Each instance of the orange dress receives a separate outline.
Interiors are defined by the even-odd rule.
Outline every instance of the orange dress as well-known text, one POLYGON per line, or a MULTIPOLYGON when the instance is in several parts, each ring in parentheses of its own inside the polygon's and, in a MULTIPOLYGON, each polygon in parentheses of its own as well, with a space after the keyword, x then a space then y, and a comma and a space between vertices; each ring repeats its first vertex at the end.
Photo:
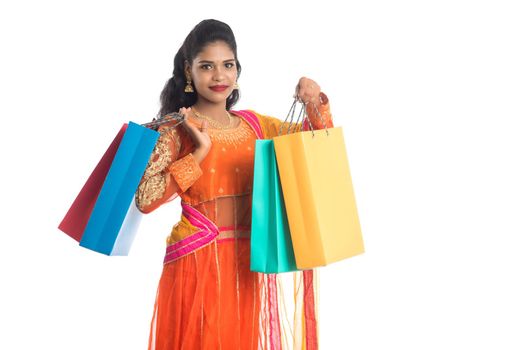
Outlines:
MULTIPOLYGON (((281 349, 284 345, 278 285, 275 276, 250 271, 250 250, 251 198, 255 144, 256 138, 271 138, 279 133, 282 121, 250 111, 231 111, 237 124, 230 129, 220 130, 209 127, 208 132, 213 143, 207 156, 199 165, 193 157, 194 144, 182 125, 172 128, 168 123, 159 129, 160 135, 136 194, 136 202, 140 211, 148 213, 177 197, 181 197, 182 215, 167 238, 166 256, 157 292, 148 349, 176 350, 215 349, 231 350, 238 349, 281 349)), ((305 297, 301 299, 302 320, 295 335, 295 346, 300 349, 314 349, 318 348, 312 270, 304 273, 301 281, 305 297)), ((309 104, 308 109, 314 129, 333 126, 327 97, 323 93, 318 108, 324 119, 323 123, 309 104)), ((191 119, 187 121, 199 126, 199 121, 191 119)))

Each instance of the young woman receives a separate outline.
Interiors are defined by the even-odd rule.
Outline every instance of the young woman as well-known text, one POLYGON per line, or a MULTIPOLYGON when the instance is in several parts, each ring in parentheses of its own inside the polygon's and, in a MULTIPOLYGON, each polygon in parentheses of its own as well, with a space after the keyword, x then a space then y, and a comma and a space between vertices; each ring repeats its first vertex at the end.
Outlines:
MULTIPOLYGON (((234 34, 227 24, 214 20, 204 20, 190 32, 175 57, 173 74, 161 94, 160 117, 177 111, 185 116, 184 123, 175 127, 167 123, 158 129, 161 134, 136 194, 136 204, 144 214, 177 197, 181 197, 182 215, 168 236, 163 269, 159 284, 151 327, 149 349, 224 349, 280 349, 285 342, 284 318, 279 312, 279 287, 276 276, 250 272, 250 243, 251 201, 255 139, 276 137, 283 122, 278 119, 262 115, 250 110, 236 111, 231 109, 239 97, 237 81, 241 71, 234 34)), ((314 349, 318 348, 313 271, 300 272, 300 295, 294 295, 298 306, 293 340, 297 349, 314 349)), ((318 109, 328 127, 333 127, 327 98, 312 79, 301 78, 296 88, 297 97, 305 102, 314 128, 325 128, 316 111, 318 109)), ((308 130, 306 122, 302 130, 308 130)))

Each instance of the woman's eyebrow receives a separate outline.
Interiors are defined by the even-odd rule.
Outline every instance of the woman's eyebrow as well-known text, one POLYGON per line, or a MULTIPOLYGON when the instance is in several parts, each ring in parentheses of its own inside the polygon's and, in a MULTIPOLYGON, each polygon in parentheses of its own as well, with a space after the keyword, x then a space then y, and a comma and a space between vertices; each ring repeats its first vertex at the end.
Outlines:
MULTIPOLYGON (((201 60, 197 63, 214 63, 213 61, 205 60, 201 60)), ((233 57, 232 59, 228 59, 223 61, 225 64, 225 62, 229 62, 233 61, 234 63, 235 59, 233 57)))

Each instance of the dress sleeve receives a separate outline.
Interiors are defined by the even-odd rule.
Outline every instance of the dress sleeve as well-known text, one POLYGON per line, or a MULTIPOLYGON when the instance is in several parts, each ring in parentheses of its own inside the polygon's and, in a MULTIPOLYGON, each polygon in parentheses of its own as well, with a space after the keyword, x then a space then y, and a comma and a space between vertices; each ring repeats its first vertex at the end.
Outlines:
MULTIPOLYGON (((316 105, 317 109, 312 103, 308 104, 306 110, 314 130, 334 127, 328 98, 325 94, 321 92, 319 97, 319 101, 316 105)), ((288 129, 290 126, 290 122, 284 122, 277 118, 259 115, 261 118, 261 124, 266 138, 272 138, 279 135, 280 128, 282 127, 282 134, 286 134, 288 129)), ((294 132, 291 130, 302 130, 302 123, 299 123, 298 126, 293 125, 289 132, 294 132)), ((309 124, 305 121, 304 130, 310 130, 309 124)))
POLYGON ((135 201, 138 209, 144 213, 149 213, 165 203, 175 198, 185 191, 202 175, 202 171, 198 163, 191 153, 179 158, 181 150, 181 138, 176 128, 170 127, 159 128, 160 136, 151 155, 147 166, 139 185, 135 195, 135 201))

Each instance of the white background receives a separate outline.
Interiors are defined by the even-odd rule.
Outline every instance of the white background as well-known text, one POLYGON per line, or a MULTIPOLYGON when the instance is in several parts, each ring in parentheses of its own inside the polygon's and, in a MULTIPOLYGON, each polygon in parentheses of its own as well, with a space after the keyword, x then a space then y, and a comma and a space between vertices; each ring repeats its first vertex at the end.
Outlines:
POLYGON ((282 118, 288 110, 296 83, 302 75, 315 79, 329 96, 336 125, 343 126, 367 253, 321 269, 320 322, 321 349, 524 349, 524 323, 524 168, 523 164, 524 14, 515 1, 367 1, 268 2, 198 1, 33 1, 3 2, 0 6, 0 93, 2 182, 0 252, 1 285, 0 312, 0 349, 145 349, 164 249, 164 239, 179 217, 178 200, 145 217, 129 257, 108 257, 88 251, 57 229, 58 224, 123 121, 147 122, 157 113, 159 93, 172 71, 172 59, 187 34, 201 19, 214 18, 228 22, 236 34, 243 71, 240 80, 242 98, 237 106, 282 118))

